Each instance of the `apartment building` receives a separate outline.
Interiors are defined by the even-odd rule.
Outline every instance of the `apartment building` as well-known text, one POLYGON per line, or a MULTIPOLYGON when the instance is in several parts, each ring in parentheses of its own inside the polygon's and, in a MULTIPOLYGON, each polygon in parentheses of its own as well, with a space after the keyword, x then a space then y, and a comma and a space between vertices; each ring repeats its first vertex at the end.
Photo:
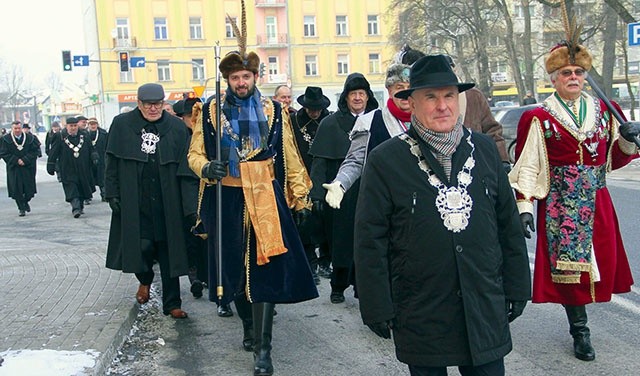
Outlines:
MULTIPOLYGON (((241 0, 83 0, 83 12, 88 55, 91 61, 100 61, 89 66, 88 86, 101 95, 97 103, 86 103, 89 112, 101 116, 106 124, 125 107, 136 106, 136 88, 146 82, 161 82, 167 93, 167 100, 172 102, 181 99, 182 93, 204 86, 204 97, 214 94, 216 65, 213 45, 220 44, 222 56, 238 47, 230 20, 240 25, 241 0), (128 56, 130 70, 121 72, 119 56, 128 56)), ((385 100, 384 71, 396 51, 387 41, 391 26, 386 15, 390 0, 353 1, 349 0, 245 0, 246 8, 248 49, 254 51, 260 56, 263 67, 258 86, 264 95, 271 96, 276 87, 283 84, 292 87, 294 98, 302 94, 308 85, 321 86, 332 102, 331 108, 335 109, 346 75, 355 72, 363 73, 369 80, 379 102, 385 100)))

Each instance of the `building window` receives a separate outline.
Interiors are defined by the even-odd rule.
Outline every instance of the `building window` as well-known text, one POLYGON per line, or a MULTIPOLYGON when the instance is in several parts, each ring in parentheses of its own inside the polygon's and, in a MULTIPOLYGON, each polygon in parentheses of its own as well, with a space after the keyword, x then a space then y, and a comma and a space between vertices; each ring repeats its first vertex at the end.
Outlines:
POLYGON ((231 17, 231 21, 227 18, 225 18, 225 37, 228 38, 233 38, 236 36, 235 35, 232 24, 236 24, 237 26, 237 18, 235 17, 231 17))
POLYGON ((340 75, 345 75, 349 74, 349 56, 347 55, 338 55, 337 58, 337 74, 340 75))
POLYGON ((347 16, 336 16, 336 35, 339 36, 347 36, 348 34, 347 20, 347 16))
POLYGON ((303 33, 304 37, 316 37, 315 17, 316 16, 304 16, 303 33))
POLYGON ((189 17, 189 23, 190 39, 203 39, 202 25, 200 17, 189 17))
POLYGON ((193 64, 192 65, 192 79, 195 80, 204 80, 205 76, 204 67, 204 59, 192 59, 193 64))
POLYGON ((379 53, 370 53, 369 56, 369 73, 380 73, 380 57, 379 53))
POLYGON ((496 47, 502 45, 501 37, 497 36, 491 36, 490 38, 489 36, 488 44, 489 46, 496 47))
POLYGON ((439 38, 435 36, 431 36, 433 37, 430 37, 430 47, 433 48, 438 48, 439 46, 439 38))
POLYGON ((306 55, 305 58, 305 75, 308 76, 317 76, 318 74, 317 60, 317 56, 315 55, 306 55))
POLYGON ((278 74, 279 69, 278 58, 277 56, 269 56, 268 59, 268 74, 270 75, 274 75, 278 74))
POLYGON ((267 43, 270 44, 276 44, 277 42, 277 30, 276 17, 272 16, 267 16, 265 20, 266 22, 266 29, 267 43))
POLYGON ((156 40, 167 40, 168 38, 167 20, 163 17, 158 17, 154 18, 154 35, 156 40))
POLYGON ((116 18, 116 38, 120 40, 129 39, 129 27, 128 18, 116 18))
POLYGON ((378 29, 378 15, 369 15, 367 16, 368 26, 368 35, 377 35, 379 34, 378 29))
MULTIPOLYGON (((521 5, 515 5, 514 12, 513 16, 517 18, 522 18, 525 16, 525 12, 524 14, 526 8, 521 5)), ((530 5, 529 8, 528 6, 529 10, 530 17, 535 17, 535 10, 534 6, 530 5)))
POLYGON ((129 83, 134 82, 133 77, 133 70, 131 69, 127 72, 120 72, 120 83, 129 83))
POLYGON ((171 74, 170 65, 168 60, 157 60, 158 80, 159 81, 170 81, 171 79, 171 74))

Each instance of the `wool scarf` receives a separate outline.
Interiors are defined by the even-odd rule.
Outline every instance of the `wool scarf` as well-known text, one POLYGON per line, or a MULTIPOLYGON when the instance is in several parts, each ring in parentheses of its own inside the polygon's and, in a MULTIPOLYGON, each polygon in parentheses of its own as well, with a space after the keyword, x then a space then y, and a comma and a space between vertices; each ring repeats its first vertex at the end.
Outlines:
POLYGON ((387 107, 393 116, 395 117, 404 123, 407 123, 411 121, 411 114, 410 112, 406 112, 397 107, 394 101, 390 98, 389 98, 387 102, 387 107))
POLYGON ((456 150, 462 139, 463 133, 463 127, 461 119, 459 118, 451 132, 436 132, 427 128, 413 115, 411 115, 412 125, 420 138, 426 142, 434 156, 442 166, 448 179, 450 180, 452 160, 452 156, 456 150))
POLYGON ((222 152, 225 153, 228 149, 229 161, 229 174, 234 177, 240 177, 239 164, 245 155, 241 155, 257 149, 264 149, 267 144, 267 140, 269 131, 267 121, 260 100, 261 94, 256 87, 253 94, 244 98, 239 98, 229 87, 226 91, 224 104, 222 109, 230 125, 231 129, 224 129, 221 142, 222 152))

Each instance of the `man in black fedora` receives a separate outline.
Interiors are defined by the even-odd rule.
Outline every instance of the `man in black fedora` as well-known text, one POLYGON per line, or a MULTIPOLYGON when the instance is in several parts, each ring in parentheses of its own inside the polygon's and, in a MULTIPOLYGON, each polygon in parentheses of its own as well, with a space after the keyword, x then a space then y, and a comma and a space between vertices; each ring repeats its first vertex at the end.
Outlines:
POLYGON ((362 176, 355 222, 355 264, 361 314, 364 322, 377 335, 388 339, 393 330, 397 358, 408 365, 411 375, 446 375, 446 366, 458 366, 462 375, 505 375, 504 358, 512 349, 509 323, 521 314, 531 295, 529 260, 515 202, 494 141, 486 135, 470 131, 462 125, 459 110, 459 93, 473 87, 473 83, 460 83, 443 55, 421 57, 411 68, 409 89, 398 92, 394 96, 408 99, 411 111, 411 126, 408 131, 382 143, 370 153, 362 176))
MULTIPOLYGON (((327 109, 330 104, 330 100, 323 94, 322 88, 318 87, 310 86, 306 88, 305 93, 297 98, 297 102, 303 107, 291 117, 292 126, 297 146, 307 172, 310 173, 313 158, 308 152, 314 140, 320 121, 331 114, 327 109)), ((324 275, 328 277, 330 276, 329 266, 331 261, 327 243, 323 239, 319 238, 320 231, 315 231, 317 227, 322 226, 322 217, 316 214, 312 219, 303 224, 299 224, 298 229, 313 275, 316 286, 320 283, 318 275, 318 257, 315 250, 317 245, 320 245, 320 253, 325 261, 323 264, 324 275)))

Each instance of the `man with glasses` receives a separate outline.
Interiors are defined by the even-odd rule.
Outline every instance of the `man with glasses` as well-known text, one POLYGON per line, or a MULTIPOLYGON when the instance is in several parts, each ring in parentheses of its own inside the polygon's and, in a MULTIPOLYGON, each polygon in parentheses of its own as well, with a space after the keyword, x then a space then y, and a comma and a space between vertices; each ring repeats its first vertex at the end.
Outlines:
POLYGON ((180 119, 163 110, 164 92, 162 85, 150 83, 139 86, 137 106, 134 110, 116 116, 110 127, 106 151, 105 196, 112 210, 112 214, 106 262, 107 268, 135 274, 140 283, 136 296, 137 303, 143 304, 149 301, 150 286, 154 278, 153 261, 158 260, 161 274, 163 313, 177 319, 187 318, 187 314, 181 308, 179 276, 188 274, 188 264, 184 232, 174 230, 183 228, 183 211, 180 188, 180 180, 177 173, 182 164, 186 164, 187 144, 186 128, 180 119))
POLYGON ((545 68, 556 91, 543 102, 542 106, 524 113, 518 125, 515 166, 509 176, 512 187, 516 190, 521 223, 526 237, 531 238, 529 230, 534 231, 533 202, 537 199, 537 224, 538 230, 532 303, 557 303, 563 305, 568 318, 575 356, 580 360, 591 361, 595 359, 595 352, 591 344, 585 304, 610 301, 613 293, 629 292, 633 281, 612 201, 606 186, 605 173, 623 167, 638 156, 638 149, 633 142, 640 132, 640 124, 627 122, 620 125, 608 110, 604 102, 583 91, 584 80, 592 66, 592 57, 585 46, 570 42, 574 38, 568 38, 552 49, 545 60, 545 68))

